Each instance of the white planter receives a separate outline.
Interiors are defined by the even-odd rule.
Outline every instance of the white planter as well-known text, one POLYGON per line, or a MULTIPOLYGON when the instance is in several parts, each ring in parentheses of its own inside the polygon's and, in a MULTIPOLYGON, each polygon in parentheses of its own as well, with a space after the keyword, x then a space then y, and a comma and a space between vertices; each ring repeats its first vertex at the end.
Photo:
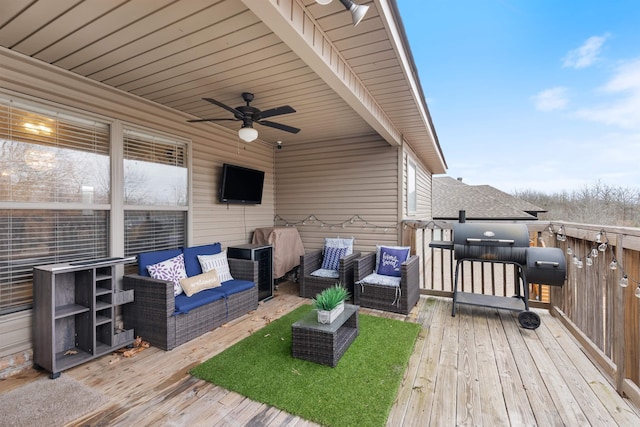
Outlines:
POLYGON ((338 317, 343 313, 344 309, 344 302, 341 302, 337 307, 330 311, 322 310, 317 310, 317 318, 319 323, 326 324, 330 324, 338 317))

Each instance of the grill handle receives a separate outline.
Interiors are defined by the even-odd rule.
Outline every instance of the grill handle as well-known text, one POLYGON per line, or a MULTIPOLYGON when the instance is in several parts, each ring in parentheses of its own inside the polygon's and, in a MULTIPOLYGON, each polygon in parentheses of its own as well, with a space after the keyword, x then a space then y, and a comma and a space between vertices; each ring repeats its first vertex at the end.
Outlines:
POLYGON ((558 267, 559 265, 559 263, 558 262, 546 261, 537 261, 535 262, 536 266, 545 265, 549 265, 554 267, 558 267))
POLYGON ((514 244, 516 240, 510 239, 490 239, 472 238, 468 238, 466 239, 467 243, 483 243, 481 242, 488 243, 505 243, 514 244))

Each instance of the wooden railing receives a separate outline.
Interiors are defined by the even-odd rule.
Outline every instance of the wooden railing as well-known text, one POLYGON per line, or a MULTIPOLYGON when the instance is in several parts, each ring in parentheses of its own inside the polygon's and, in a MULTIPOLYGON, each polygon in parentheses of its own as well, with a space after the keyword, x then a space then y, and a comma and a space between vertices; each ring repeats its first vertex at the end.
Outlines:
MULTIPOLYGON (((531 283, 530 306, 548 309, 559 318, 587 350, 591 358, 609 378, 619 393, 630 398, 636 405, 640 405, 640 298, 635 295, 640 292, 640 229, 632 228, 579 224, 559 221, 537 221, 527 223, 533 246, 559 247, 565 252, 567 263, 567 279, 564 286, 541 286, 531 283), (621 280, 626 273, 628 284, 627 288, 620 285, 621 280)), ((452 296, 456 261, 452 251, 428 247, 431 241, 452 240, 452 223, 408 221, 404 223, 404 241, 409 242, 421 259, 421 293, 448 297, 452 296)), ((463 263, 458 284, 458 290, 497 296, 512 296, 518 279, 512 266, 490 263, 463 263)))

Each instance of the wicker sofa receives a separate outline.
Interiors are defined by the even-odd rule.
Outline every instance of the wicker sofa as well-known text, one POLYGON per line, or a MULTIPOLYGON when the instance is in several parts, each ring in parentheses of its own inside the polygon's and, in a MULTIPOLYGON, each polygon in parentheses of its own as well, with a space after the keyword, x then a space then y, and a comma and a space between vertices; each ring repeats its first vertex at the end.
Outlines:
POLYGON ((399 287, 390 286, 382 284, 372 284, 358 283, 371 274, 376 268, 376 253, 374 252, 365 255, 355 261, 354 274, 355 285, 354 286, 354 303, 359 306, 404 314, 408 314, 417 303, 420 297, 419 256, 410 256, 406 261, 401 264, 400 269, 401 278, 399 287))
POLYGON ((138 258, 139 270, 138 274, 125 275, 123 279, 123 289, 134 289, 134 302, 123 306, 123 319, 128 328, 133 328, 136 335, 153 345, 164 350, 170 350, 257 308, 258 304, 258 261, 228 258, 228 264, 234 280, 224 281, 220 287, 204 290, 189 297, 183 294, 174 297, 174 282, 155 279, 149 276, 146 267, 151 264, 172 258, 183 252, 186 272, 189 278, 202 273, 197 256, 221 253, 221 244, 217 244, 139 254, 138 258))

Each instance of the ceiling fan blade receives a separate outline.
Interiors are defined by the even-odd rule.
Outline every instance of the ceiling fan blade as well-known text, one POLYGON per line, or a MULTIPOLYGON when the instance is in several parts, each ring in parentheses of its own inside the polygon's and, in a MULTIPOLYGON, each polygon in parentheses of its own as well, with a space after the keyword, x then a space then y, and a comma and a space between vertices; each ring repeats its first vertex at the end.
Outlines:
POLYGON ((261 121, 255 121, 255 123, 285 131, 292 133, 298 133, 301 129, 290 126, 282 124, 264 120, 259 120, 261 121))
POLYGON ((260 112, 259 116, 261 119, 285 114, 294 113, 296 112, 296 110, 290 106, 286 105, 287 106, 283 106, 263 111, 260 112))
POLYGON ((244 116, 243 115, 240 111, 214 99, 210 98, 203 98, 203 100, 205 100, 224 109, 225 109, 233 114, 240 119, 244 116))
POLYGON ((239 121, 239 119, 231 118, 210 118, 208 119, 195 119, 187 120, 187 122, 202 122, 221 121, 239 121))

